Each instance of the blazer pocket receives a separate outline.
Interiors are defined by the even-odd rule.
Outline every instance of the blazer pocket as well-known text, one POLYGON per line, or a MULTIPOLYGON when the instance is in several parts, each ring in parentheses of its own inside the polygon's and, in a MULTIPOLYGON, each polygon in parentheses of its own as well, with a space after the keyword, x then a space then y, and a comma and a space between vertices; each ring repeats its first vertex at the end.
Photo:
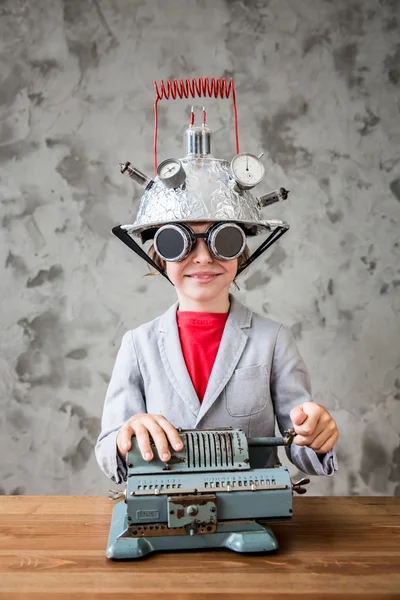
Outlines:
POLYGON ((253 366, 237 369, 232 376, 225 388, 226 403, 227 411, 231 416, 238 417, 250 416, 263 410, 266 406, 270 396, 268 369, 266 365, 257 365, 253 366))

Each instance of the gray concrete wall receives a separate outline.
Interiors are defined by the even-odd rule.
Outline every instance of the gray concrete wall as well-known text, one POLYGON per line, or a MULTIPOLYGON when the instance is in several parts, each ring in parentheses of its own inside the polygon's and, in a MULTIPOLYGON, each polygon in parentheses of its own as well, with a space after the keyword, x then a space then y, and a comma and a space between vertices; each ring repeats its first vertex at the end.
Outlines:
MULTIPOLYGON (((399 84, 400 77, 399 8, 398 0, 181 0, 6 0, 0 3, 0 146, 1 175, 0 260, 1 277, 0 300, 1 493, 12 494, 99 494, 109 488, 95 461, 92 448, 98 435, 104 395, 123 332, 155 317, 175 300, 172 286, 158 278, 143 278, 147 267, 110 234, 111 226, 133 220, 141 190, 121 175, 116 162, 129 160, 152 175, 154 81, 171 77, 234 76, 238 103, 240 143, 242 151, 265 151, 266 179, 257 191, 266 192, 282 184, 292 191, 288 202, 265 210, 264 217, 288 219, 292 229, 244 276, 237 296, 253 309, 291 326, 311 374, 315 400, 328 407, 342 431, 338 449, 340 472, 332 479, 313 479, 310 494, 400 494, 400 147, 399 84)), ((160 102, 159 159, 182 155, 181 140, 190 101, 160 102)), ((231 101, 206 101, 210 125, 216 132, 217 155, 229 159, 234 153, 231 101)))

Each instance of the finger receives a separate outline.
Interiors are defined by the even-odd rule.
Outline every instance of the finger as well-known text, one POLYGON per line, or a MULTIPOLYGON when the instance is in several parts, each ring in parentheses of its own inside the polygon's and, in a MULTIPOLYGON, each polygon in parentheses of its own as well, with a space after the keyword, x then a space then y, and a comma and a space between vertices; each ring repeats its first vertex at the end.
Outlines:
POLYGON ((317 454, 324 454, 328 452, 333 448, 339 437, 339 433, 336 429, 333 434, 329 435, 327 439, 324 442, 322 437, 321 440, 316 439, 314 443, 316 447, 314 449, 317 454), (318 445, 321 441, 323 443, 322 444, 318 446, 318 445))
POLYGON ((134 436, 134 431, 129 422, 126 422, 121 428, 117 436, 117 446, 120 453, 122 457, 130 450, 131 446, 131 439, 133 434, 134 436))
POLYGON ((293 424, 298 426, 300 425, 306 420, 307 416, 302 407, 303 406, 298 406, 291 410, 290 414, 290 418, 293 424))
POLYGON ((331 449, 337 440, 339 436, 336 426, 333 421, 327 428, 325 428, 316 435, 310 436, 295 436, 294 441, 295 444, 301 446, 306 446, 312 449, 318 453, 325 453, 331 449), (330 442, 332 444, 329 446, 330 442))
POLYGON ((168 444, 168 440, 164 430, 156 421, 152 419, 147 425, 150 434, 153 440, 158 452, 160 459, 164 462, 168 461, 171 457, 168 444))
POLYGON ((144 460, 149 461, 153 459, 153 454, 151 446, 148 427, 145 423, 141 422, 137 422, 132 426, 137 442, 139 449, 144 460))
POLYGON ((319 451, 320 447, 321 449, 327 441, 331 436, 332 435, 332 431, 328 430, 323 430, 316 436, 314 438, 307 446, 316 452, 319 451))
POLYGON ((322 414, 322 408, 318 404, 307 402, 302 405, 302 409, 307 416, 303 423, 299 425, 294 424, 295 431, 298 435, 308 437, 313 435, 313 439, 320 433, 321 429, 319 421, 322 414))
MULTIPOLYGON (((313 448, 314 441, 318 438, 319 435, 323 434, 325 430, 321 427, 319 427, 310 435, 301 435, 299 434, 295 436, 293 440, 296 445, 302 446, 306 446, 312 448, 313 448)), ((327 432, 327 436, 331 434, 333 432, 331 431, 327 432)))
POLYGON ((312 443, 312 438, 299 435, 296 435, 293 439, 293 443, 294 443, 298 446, 310 446, 308 445, 312 443))
POLYGON ((164 417, 160 414, 157 418, 158 423, 162 428, 166 434, 170 444, 175 450, 181 450, 183 447, 183 443, 176 428, 164 417))

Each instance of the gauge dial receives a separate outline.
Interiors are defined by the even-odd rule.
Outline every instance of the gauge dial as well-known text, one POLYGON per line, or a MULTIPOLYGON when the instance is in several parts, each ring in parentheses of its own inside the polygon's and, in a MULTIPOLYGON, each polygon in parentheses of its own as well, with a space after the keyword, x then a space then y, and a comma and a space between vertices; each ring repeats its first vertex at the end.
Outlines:
POLYGON ((168 159, 159 164, 157 169, 157 173, 159 178, 164 184, 167 188, 176 188, 182 185, 186 178, 186 174, 182 165, 181 161, 178 159, 168 159))
POLYGON ((260 183, 263 178, 265 170, 260 160, 255 155, 248 153, 239 153, 231 160, 231 172, 239 187, 246 189, 250 189, 260 183))

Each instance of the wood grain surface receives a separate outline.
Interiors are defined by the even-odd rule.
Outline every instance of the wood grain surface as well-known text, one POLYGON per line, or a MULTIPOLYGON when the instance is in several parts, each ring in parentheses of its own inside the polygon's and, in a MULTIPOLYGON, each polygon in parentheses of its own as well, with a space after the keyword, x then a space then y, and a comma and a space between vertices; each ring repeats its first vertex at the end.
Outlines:
POLYGON ((66 600, 127 597, 149 600, 155 598, 181 600, 276 598, 280 600, 287 598, 325 600, 348 598, 361 600, 400 599, 400 499, 389 497, 295 497, 293 522, 273 523, 272 528, 280 543, 280 550, 276 554, 242 555, 226 550, 216 550, 160 553, 151 555, 139 561, 110 562, 105 556, 105 552, 113 503, 105 497, 47 497, 1 496, 0 501, 0 599, 13 600, 66 600))

